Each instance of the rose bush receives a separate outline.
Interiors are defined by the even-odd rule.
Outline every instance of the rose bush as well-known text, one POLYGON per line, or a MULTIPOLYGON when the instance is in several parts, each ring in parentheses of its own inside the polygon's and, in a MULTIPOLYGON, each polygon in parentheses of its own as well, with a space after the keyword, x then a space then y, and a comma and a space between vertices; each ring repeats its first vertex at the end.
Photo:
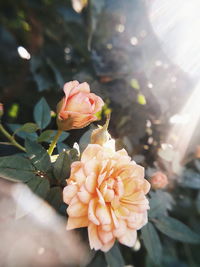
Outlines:
POLYGON ((90 87, 86 82, 78 84, 80 83, 77 81, 72 81, 65 84, 63 89, 65 94, 62 100, 58 103, 57 108, 57 115, 58 113, 57 120, 58 127, 60 130, 64 130, 77 129, 82 128, 86 126, 90 123, 97 120, 95 113, 99 112, 104 104, 103 100, 98 96, 93 93, 90 93, 90 87))
POLYGON ((148 181, 144 179, 144 169, 131 160, 127 153, 124 149, 117 151, 112 147, 101 146, 94 144, 89 144, 83 153, 80 161, 74 162, 71 167, 71 173, 70 177, 67 181, 67 185, 64 189, 63 194, 64 202, 68 204, 67 212, 69 216, 67 225, 67 229, 69 230, 81 227, 88 227, 89 242, 91 249, 107 251, 112 247, 116 239, 121 243, 130 247, 134 245, 137 237, 137 230, 147 223, 147 212, 149 205, 146 195, 150 189, 150 185, 148 181))

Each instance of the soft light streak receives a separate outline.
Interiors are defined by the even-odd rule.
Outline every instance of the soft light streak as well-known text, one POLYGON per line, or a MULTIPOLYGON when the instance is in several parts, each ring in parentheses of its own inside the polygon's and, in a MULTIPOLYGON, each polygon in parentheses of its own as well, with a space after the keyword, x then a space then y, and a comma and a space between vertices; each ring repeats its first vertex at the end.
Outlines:
POLYGON ((172 145, 174 149, 180 153, 181 157, 182 160, 185 155, 186 151, 191 140, 193 134, 198 124, 200 117, 200 82, 199 82, 184 106, 181 112, 175 117, 171 117, 173 118, 172 122, 176 124, 170 129, 169 134, 167 139, 167 143, 172 145))
POLYGON ((165 52, 173 62, 181 67, 184 71, 188 73, 194 77, 198 77, 200 72, 200 37, 199 33, 200 25, 200 18, 199 14, 200 6, 200 0, 167 0, 155 0, 151 2, 149 16, 153 29, 161 43, 165 52))

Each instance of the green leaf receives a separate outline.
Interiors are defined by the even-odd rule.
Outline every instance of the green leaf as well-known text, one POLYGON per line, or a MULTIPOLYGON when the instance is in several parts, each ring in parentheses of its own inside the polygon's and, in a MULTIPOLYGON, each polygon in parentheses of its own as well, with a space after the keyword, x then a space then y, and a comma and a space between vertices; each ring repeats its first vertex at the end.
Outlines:
POLYGON ((46 199, 56 210, 59 209, 60 205, 61 205, 63 200, 62 199, 62 192, 60 187, 55 187, 51 188, 47 195, 46 199))
POLYGON ((8 124, 8 127, 14 132, 15 132, 16 135, 23 139, 29 138, 31 140, 36 140, 38 136, 37 137, 37 133, 33 132, 32 133, 19 130, 24 126, 20 124, 8 124))
POLYGON ((45 98, 42 97, 37 103, 34 108, 34 119, 37 124, 41 130, 47 127, 51 120, 50 112, 50 108, 48 104, 45 99, 45 98))
POLYGON ((163 218, 156 219, 155 222, 156 227, 163 233, 172 238, 173 239, 183 242, 191 243, 196 244, 196 243, 200 243, 200 236, 194 232, 187 226, 181 222, 176 219, 169 217, 161 217, 163 218))
POLYGON ((107 262, 109 266, 110 267, 123 267, 125 264, 124 260, 122 256, 119 248, 117 244, 115 244, 106 254, 105 252, 105 257, 107 262))
POLYGON ((150 209, 148 214, 150 218, 155 218, 161 216, 165 216, 168 214, 168 210, 171 210, 173 205, 174 201, 172 197, 169 193, 161 191, 162 190, 157 190, 154 192, 150 192, 150 200, 149 198, 150 209))
POLYGON ((57 144, 57 149, 58 153, 64 152, 62 151, 64 150, 68 150, 71 148, 64 143, 60 142, 58 143, 57 144))
POLYGON ((50 157, 45 149, 39 144, 34 141, 32 141, 28 139, 26 139, 25 144, 26 151, 32 163, 38 170, 46 172, 49 168, 50 170, 51 164, 50 157))
POLYGON ((48 180, 44 178, 38 177, 34 177, 36 178, 31 179, 27 184, 32 191, 36 194, 44 199, 45 199, 50 188, 50 185, 48 180))
POLYGON ((37 85, 38 91, 40 91, 40 92, 48 89, 53 86, 53 81, 54 79, 52 71, 48 65, 45 58, 33 55, 32 54, 30 61, 30 70, 37 85))
MULTIPOLYGON (((50 143, 53 139, 54 137, 57 133, 57 131, 53 130, 47 130, 43 132, 42 132, 40 136, 38 138, 38 142, 48 142, 50 143)), ((59 138, 58 142, 61 142, 65 140, 69 135, 69 133, 67 132, 62 132, 62 133, 59 138)))
POLYGON ((200 172, 200 159, 195 159, 194 162, 194 164, 198 172, 200 172))
POLYGON ((93 129, 90 129, 83 134, 80 139, 79 144, 80 150, 83 151, 87 146, 90 142, 92 131, 95 129, 91 128, 93 129))
POLYGON ((33 123, 26 123, 19 129, 17 130, 19 131, 23 131, 27 133, 32 133, 36 131, 37 131, 38 127, 37 124, 33 123))
POLYGON ((87 266, 88 267, 102 267, 107 266, 107 264, 105 258, 104 253, 103 253, 100 251, 96 252, 96 253, 92 260, 87 266))
POLYGON ((162 255, 162 246, 160 240, 160 239, 156 230, 152 223, 149 222, 149 223, 144 226, 141 231, 142 235, 142 240, 143 238, 145 248, 146 248, 150 257, 155 264, 159 264, 161 263, 162 255))
POLYGON ((0 176, 3 178, 14 181, 18 181, 27 182, 32 179, 35 178, 35 169, 34 167, 29 160, 21 156, 15 155, 14 156, 2 157, 0 159, 0 176))
POLYGON ((199 190, 196 200, 196 205, 198 213, 200 214, 200 192, 199 190))
POLYGON ((71 161, 71 159, 69 155, 68 151, 65 151, 61 152, 54 165, 54 167, 53 171, 55 176, 57 180, 61 181, 64 180, 69 177, 71 161))
POLYGON ((183 178, 180 182, 180 186, 185 187, 187 187, 193 189, 200 189, 200 174, 190 169, 187 169, 183 174, 183 178))

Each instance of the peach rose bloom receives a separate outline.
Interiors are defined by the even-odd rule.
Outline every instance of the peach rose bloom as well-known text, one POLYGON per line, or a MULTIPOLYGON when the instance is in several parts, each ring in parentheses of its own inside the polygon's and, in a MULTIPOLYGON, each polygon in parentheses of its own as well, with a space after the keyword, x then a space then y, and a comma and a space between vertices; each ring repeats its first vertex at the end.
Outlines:
POLYGON ((169 183, 168 180, 167 176, 164 173, 160 172, 155 172, 152 176, 150 182, 153 189, 164 189, 168 184, 169 183))
POLYGON ((98 96, 93 93, 90 93, 90 87, 86 82, 78 84, 80 83, 77 81, 72 81, 65 84, 63 89, 65 94, 62 100, 58 103, 57 108, 57 115, 58 113, 57 120, 58 128, 61 130, 66 130, 83 128, 92 122, 97 120, 95 113, 99 112, 102 108, 104 104, 103 100, 98 96))
POLYGON ((116 239, 121 243, 130 247, 135 245, 137 234, 137 230, 144 226, 147 222, 147 211, 149 208, 149 202, 145 196, 148 192, 150 188, 149 182, 144 179, 144 168, 136 164, 128 155, 124 149, 117 151, 113 148, 109 146, 101 146, 97 144, 90 144, 84 151, 80 161, 72 163, 70 177, 67 181, 67 185, 64 189, 63 194, 64 202, 69 205, 67 209, 68 216, 67 229, 69 230, 82 227, 88 227, 89 242, 91 248, 96 250, 100 249, 105 252, 109 250, 113 245, 116 239))

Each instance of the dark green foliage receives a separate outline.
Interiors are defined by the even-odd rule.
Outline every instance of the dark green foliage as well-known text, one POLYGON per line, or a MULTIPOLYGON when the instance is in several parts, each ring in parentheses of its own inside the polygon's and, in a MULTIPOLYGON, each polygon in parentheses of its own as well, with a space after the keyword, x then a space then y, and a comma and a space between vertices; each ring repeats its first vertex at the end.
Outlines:
POLYGON ((50 157, 45 149, 39 144, 35 142, 28 139, 26 139, 25 144, 26 151, 28 156, 30 160, 37 170, 46 172, 46 171, 50 169, 51 166, 50 157))
POLYGON ((54 164, 54 174, 57 180, 58 180, 62 182, 66 180, 65 179, 69 177, 71 162, 71 158, 69 154, 69 151, 64 151, 62 152, 61 152, 56 161, 54 164))
POLYGON ((1 157, 0 160, 0 176, 1 176, 6 179, 10 180, 17 181, 27 182, 36 177, 36 170, 29 159, 22 157, 23 156, 13 155, 15 156, 1 157))
POLYGON ((105 252, 105 256, 108 266, 113 267, 123 267, 125 264, 124 260, 122 256, 119 248, 117 244, 115 244, 106 254, 105 252))
POLYGON ((144 245, 146 248, 148 252, 149 256, 155 264, 160 264, 162 260, 162 247, 160 239, 158 234, 156 230, 151 222, 147 222, 149 223, 143 227, 141 231, 142 235, 141 236, 143 240, 144 245))
POLYGON ((52 206, 57 210, 59 210, 59 208, 63 201, 62 196, 62 191, 60 187, 54 187, 50 189, 47 195, 46 199, 51 205, 52 206))
POLYGON ((194 232, 187 226, 181 222, 176 219, 169 217, 160 217, 160 218, 155 220, 155 224, 158 229, 163 233, 170 237, 171 238, 179 241, 188 243, 199 244, 200 242, 200 235, 199 235, 194 232))
MULTIPOLYGON (((50 143, 53 139, 57 132, 58 131, 52 130, 45 130, 45 132, 44 130, 38 138, 37 141, 40 142, 48 142, 50 143)), ((70 134, 66 132, 62 132, 61 136, 59 138, 58 143, 64 141, 69 135, 70 134)))
POLYGON ((44 177, 43 178, 39 177, 35 177, 35 178, 30 180, 27 184, 32 191, 37 195, 43 198, 45 198, 46 197, 48 192, 50 188, 50 185, 48 180, 44 177))
POLYGON ((34 112, 34 119, 40 129, 43 129, 47 127, 51 120, 50 111, 50 110, 49 106, 44 98, 41 98, 39 102, 35 105, 34 112))

